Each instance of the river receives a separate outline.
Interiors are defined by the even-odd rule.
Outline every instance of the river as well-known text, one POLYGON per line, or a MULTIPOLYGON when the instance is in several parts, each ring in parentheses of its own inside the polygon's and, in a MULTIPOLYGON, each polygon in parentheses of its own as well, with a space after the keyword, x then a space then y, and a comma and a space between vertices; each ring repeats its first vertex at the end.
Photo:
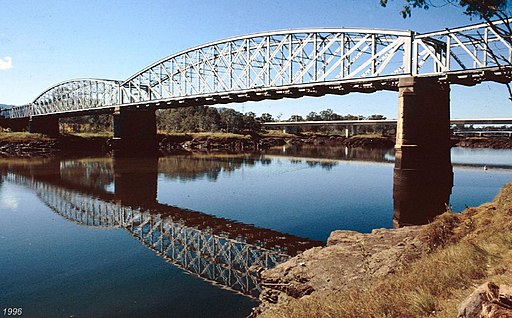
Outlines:
MULTIPOLYGON (((298 146, 274 148, 259 154, 183 154, 149 159, 77 158, 0 160, 0 307, 5 308, 21 308, 25 317, 245 317, 256 304, 258 289, 257 272, 259 268, 272 266, 307 248, 323 244, 332 230, 344 229, 368 232, 375 228, 393 227, 393 151, 298 146)), ((512 150, 469 149, 453 148, 452 152, 453 182, 449 204, 455 212, 492 200, 505 183, 512 181, 512 150)))

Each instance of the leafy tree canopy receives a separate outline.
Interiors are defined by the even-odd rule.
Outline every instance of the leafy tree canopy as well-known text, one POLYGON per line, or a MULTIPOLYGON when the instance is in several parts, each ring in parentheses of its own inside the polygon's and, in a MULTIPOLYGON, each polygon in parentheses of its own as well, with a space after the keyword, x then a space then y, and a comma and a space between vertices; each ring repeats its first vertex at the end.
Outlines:
MULTIPOLYGON (((508 4, 508 0, 406 0, 400 12, 403 18, 411 17, 411 9, 413 8, 428 9, 432 7, 441 7, 449 5, 457 6, 463 8, 465 14, 472 16, 476 16, 482 19, 487 20, 494 18, 498 18, 503 19, 506 15, 506 10, 509 9, 508 4)), ((389 0, 380 0, 380 4, 384 7, 386 7, 389 0)))

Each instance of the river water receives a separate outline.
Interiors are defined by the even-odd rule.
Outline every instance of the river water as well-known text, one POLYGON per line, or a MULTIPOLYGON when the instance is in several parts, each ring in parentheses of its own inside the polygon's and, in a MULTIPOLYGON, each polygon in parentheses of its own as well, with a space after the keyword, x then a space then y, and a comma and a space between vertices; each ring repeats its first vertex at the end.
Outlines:
MULTIPOLYGON (((316 147, 279 147, 260 154, 183 154, 150 159, 74 158, 46 159, 1 159, 0 167, 0 308, 21 308, 25 317, 245 317, 255 305, 259 288, 256 271, 261 267, 270 267, 307 248, 323 244, 332 230, 344 229, 368 232, 375 228, 393 227, 393 151, 316 147)), ((449 204, 456 211, 492 200, 502 186, 512 180, 512 150, 501 150, 453 148, 452 155, 454 178, 449 204)))

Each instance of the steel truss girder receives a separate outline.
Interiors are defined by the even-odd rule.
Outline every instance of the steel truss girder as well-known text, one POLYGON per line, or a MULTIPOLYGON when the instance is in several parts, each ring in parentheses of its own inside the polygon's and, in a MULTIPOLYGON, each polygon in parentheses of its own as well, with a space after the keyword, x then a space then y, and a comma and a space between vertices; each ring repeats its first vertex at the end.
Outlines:
MULTIPOLYGON (((510 24, 512 20, 501 20, 491 23, 483 23, 424 34, 414 36, 413 49, 413 75, 444 75, 449 76, 450 73, 468 71, 468 72, 489 69, 510 69, 512 62, 512 43, 510 39, 510 34, 507 39, 505 36, 507 32, 495 32, 504 28, 506 24, 510 24)), ((482 80, 496 80, 493 76, 482 80)))
POLYGON ((206 44, 171 55, 149 66, 123 82, 91 79, 81 79, 64 82, 51 87, 35 99, 33 103, 0 111, 0 116, 7 118, 18 118, 41 115, 86 112, 117 106, 154 105, 160 108, 196 105, 208 105, 252 100, 273 99, 286 97, 319 96, 326 94, 344 94, 355 91, 371 92, 382 89, 395 89, 399 78, 405 76, 437 76, 445 81, 472 85, 484 80, 509 82, 512 65, 512 41, 496 30, 503 29, 508 20, 478 24, 423 34, 407 31, 338 28, 330 29, 307 29, 269 32, 236 37, 206 44))
POLYGON ((413 33, 406 31, 366 30, 362 29, 309 29, 256 34, 233 38, 204 45, 172 55, 154 64, 131 77, 121 84, 122 104, 135 104, 160 101, 188 97, 209 97, 220 93, 233 92, 231 93, 292 86, 297 87, 310 84, 335 82, 356 79, 405 74, 411 68, 402 66, 409 53, 407 46, 413 33))

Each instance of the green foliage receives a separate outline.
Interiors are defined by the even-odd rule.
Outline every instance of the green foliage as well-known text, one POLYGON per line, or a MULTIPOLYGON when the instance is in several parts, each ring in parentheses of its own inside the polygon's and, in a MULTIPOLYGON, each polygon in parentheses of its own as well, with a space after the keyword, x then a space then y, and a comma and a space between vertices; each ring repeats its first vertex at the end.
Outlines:
POLYGON ((88 115, 73 117, 69 117, 60 119, 60 124, 62 125, 65 132, 83 132, 92 133, 107 132, 112 131, 112 116, 104 114, 97 114, 93 115, 88 115))
POLYGON ((271 114, 267 113, 263 113, 260 118, 259 116, 257 119, 260 123, 267 122, 274 122, 275 120, 271 114))
MULTIPOLYGON (((242 132, 244 130, 259 131, 261 128, 261 119, 257 118, 255 113, 251 112, 244 114, 229 108, 223 108, 219 109, 211 107, 201 106, 193 106, 191 107, 184 107, 172 109, 161 110, 157 111, 157 126, 159 130, 175 132, 215 132, 222 131, 232 133, 242 132)), ((268 114, 267 119, 272 119, 272 115, 268 114)))
MULTIPOLYGON (((471 16, 476 16, 485 20, 495 18, 503 18, 503 15, 508 8, 508 0, 462 0, 458 1, 454 0, 442 0, 435 2, 432 0, 406 0, 400 12, 403 18, 411 17, 411 9, 413 8, 428 9, 432 7, 440 7, 448 5, 457 6, 464 9, 464 13, 471 16)), ((380 0, 380 4, 384 7, 388 5, 388 0, 380 0)))

